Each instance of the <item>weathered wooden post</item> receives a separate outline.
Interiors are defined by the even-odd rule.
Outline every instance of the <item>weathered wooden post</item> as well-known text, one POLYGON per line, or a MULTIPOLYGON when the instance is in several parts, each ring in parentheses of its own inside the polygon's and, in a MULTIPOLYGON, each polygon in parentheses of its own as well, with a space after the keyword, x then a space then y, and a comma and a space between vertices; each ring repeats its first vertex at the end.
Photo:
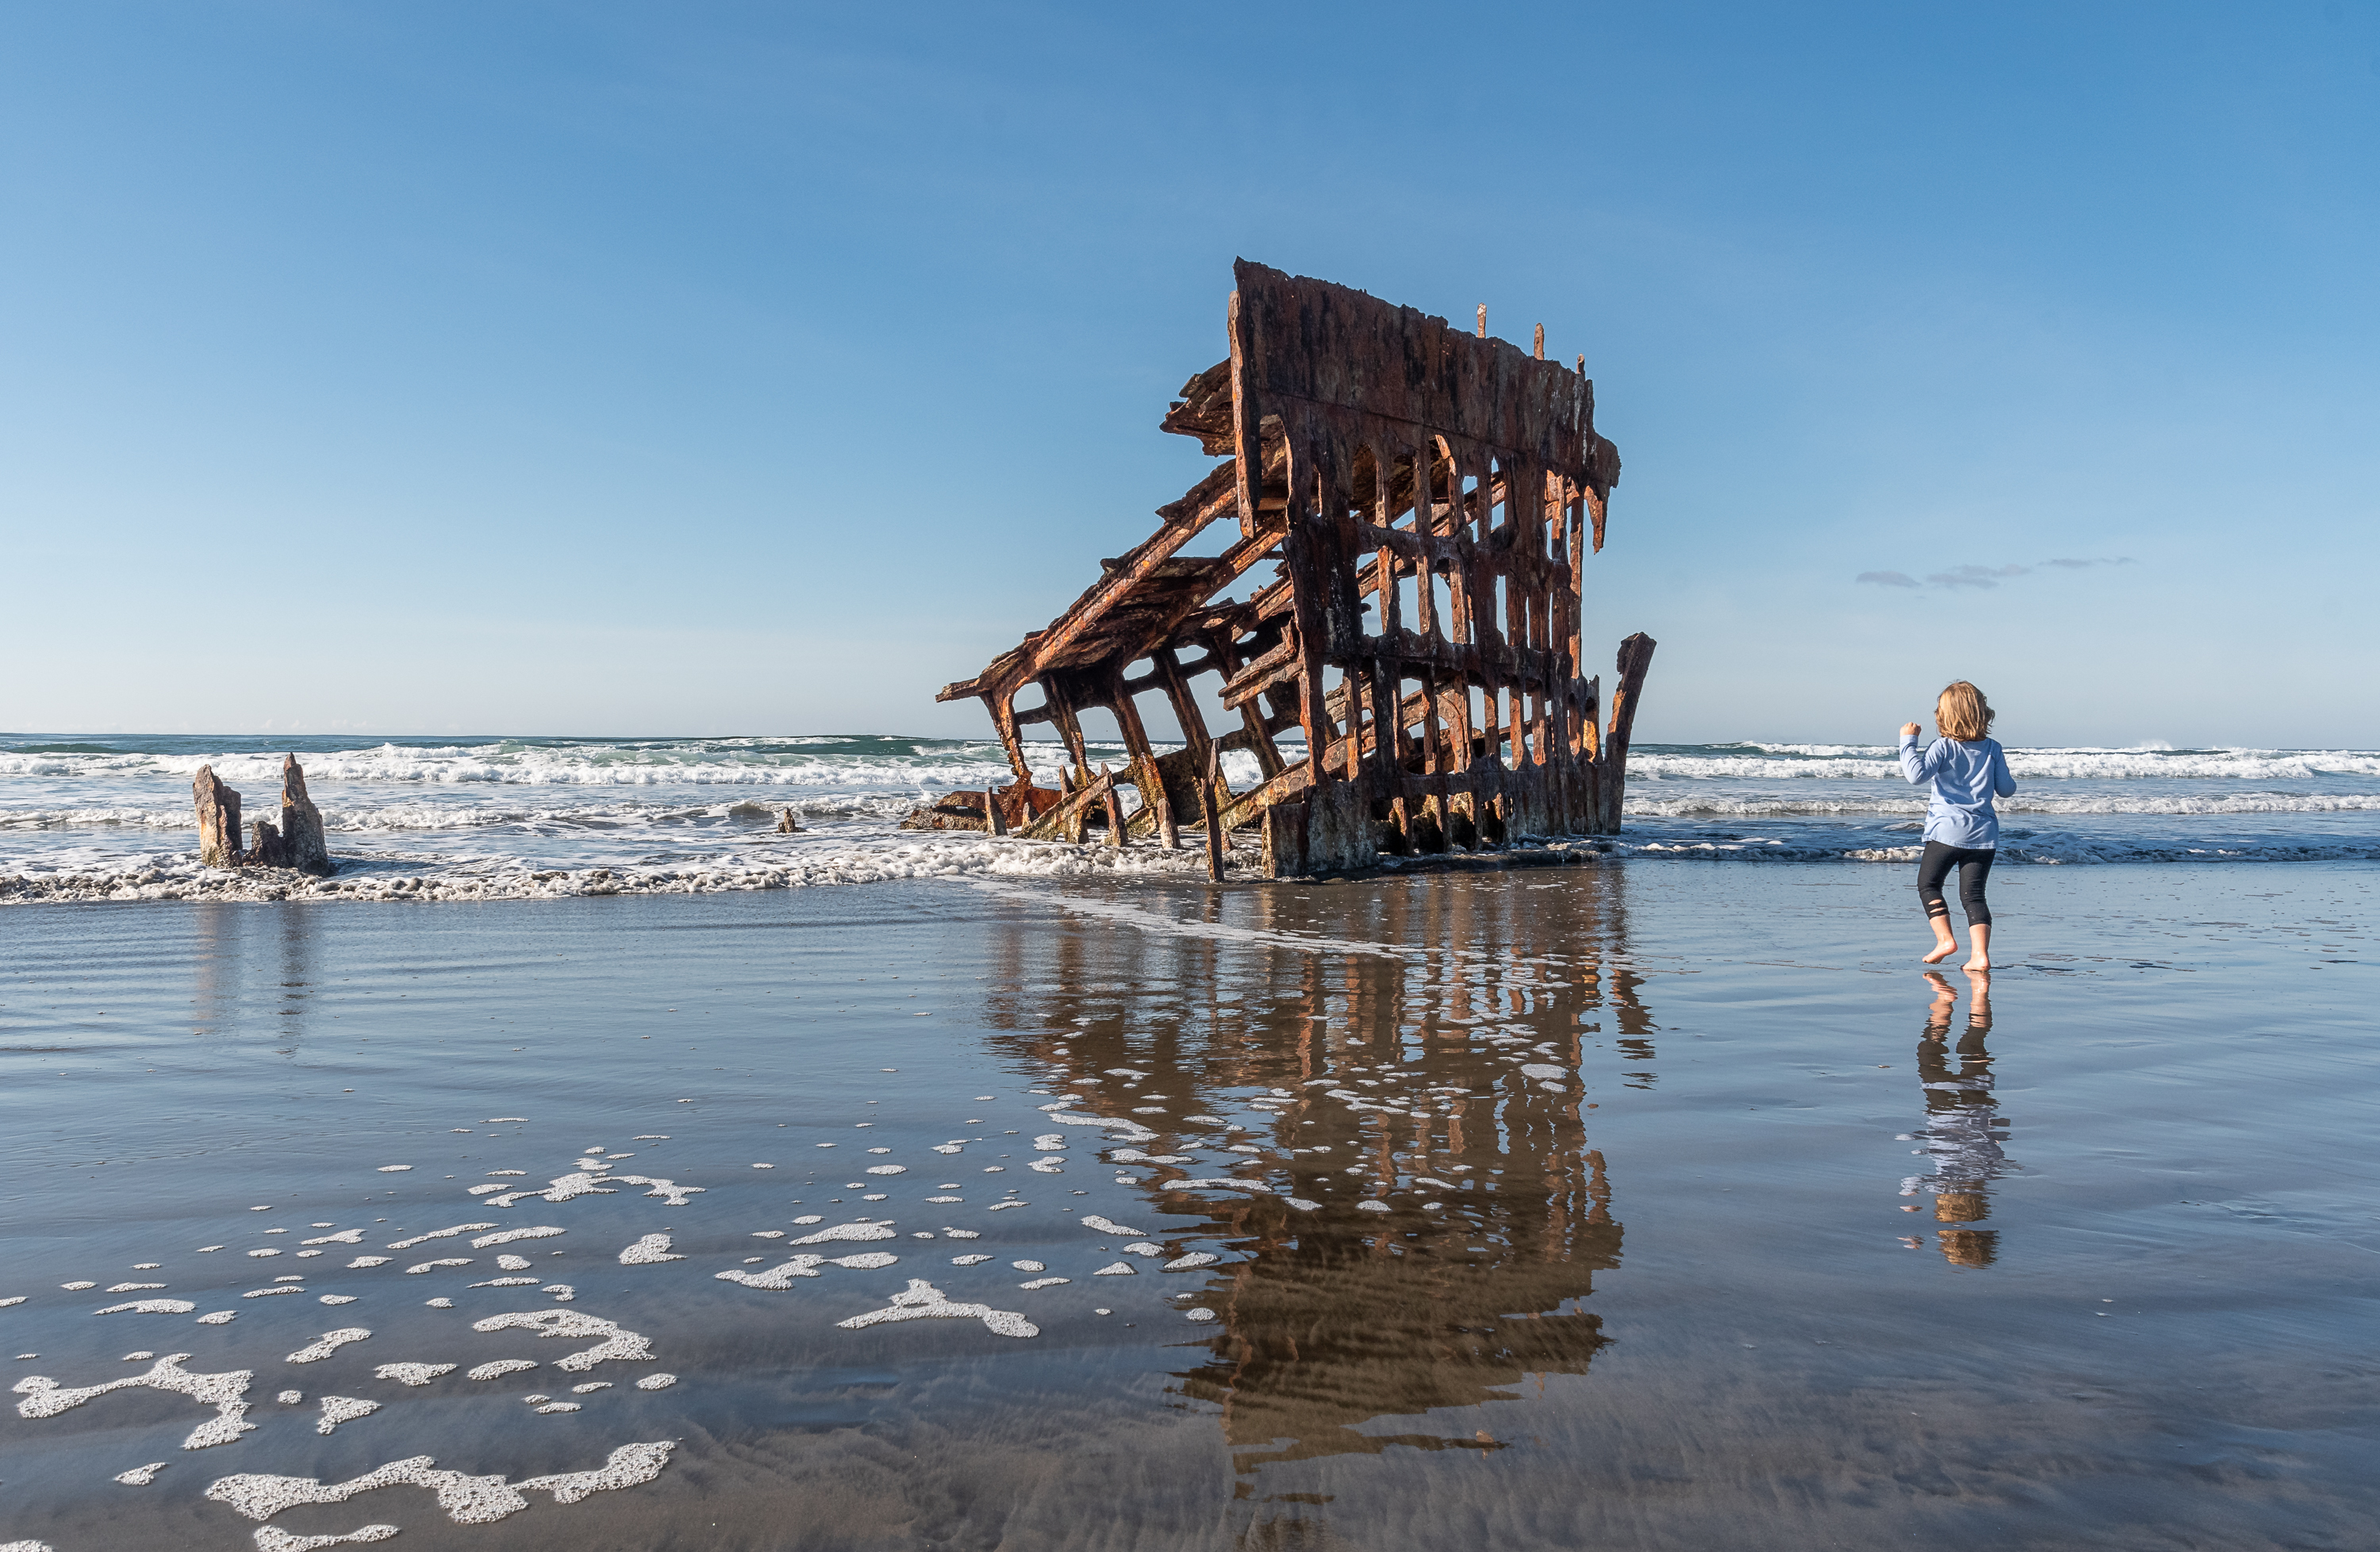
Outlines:
POLYGON ((1210 749, 1208 764, 1199 782, 1200 804, 1206 836, 1206 850, 1208 871, 1210 881, 1221 882, 1225 875, 1225 843, 1221 825, 1217 788, 1220 779, 1219 752, 1210 749))
POLYGON ((1177 824, 1161 772, 1153 759, 1147 762, 1146 772, 1148 780, 1141 784, 1141 789, 1150 796, 1156 833, 1161 849, 1179 850, 1181 844, 1177 824))
POLYGON ((329 855, 322 818, 308 794, 302 769, 292 753, 285 758, 280 840, 285 865, 318 876, 329 876, 337 870, 329 855))
POLYGON ((203 867, 238 867, 243 855, 243 837, 240 816, 241 794, 220 782, 209 765, 202 765, 194 777, 193 789, 197 820, 200 835, 200 862, 203 867))
POLYGON ((996 836, 1005 836, 1009 831, 1004 813, 999 801, 996 789, 988 786, 985 792, 985 805, 987 834, 996 836))
POLYGON ((1123 813, 1116 784, 1107 766, 1102 762, 1099 775, 1103 787, 1102 804, 1108 825, 1110 845, 1120 849, 1129 844, 1123 813))

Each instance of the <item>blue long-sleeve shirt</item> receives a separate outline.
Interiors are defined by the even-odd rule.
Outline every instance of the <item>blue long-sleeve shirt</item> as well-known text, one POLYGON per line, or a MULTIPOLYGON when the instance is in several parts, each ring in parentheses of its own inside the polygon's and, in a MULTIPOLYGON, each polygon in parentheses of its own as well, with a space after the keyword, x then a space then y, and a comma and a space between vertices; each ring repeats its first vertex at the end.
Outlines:
POLYGON ((1904 776, 1913 785, 1933 785, 1923 839, 1965 849, 1994 849, 1998 845, 1998 823, 1993 797, 2012 795, 2017 788, 2001 746, 1990 737, 1971 741, 1939 738, 1921 752, 1914 734, 1900 736, 1899 758, 1904 776))

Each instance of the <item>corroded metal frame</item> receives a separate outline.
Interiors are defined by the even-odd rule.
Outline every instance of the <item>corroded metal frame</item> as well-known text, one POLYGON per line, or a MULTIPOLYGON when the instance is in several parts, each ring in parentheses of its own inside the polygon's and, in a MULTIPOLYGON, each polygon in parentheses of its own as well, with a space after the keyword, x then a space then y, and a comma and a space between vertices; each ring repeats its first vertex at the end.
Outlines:
POLYGON ((1173 844, 1177 827, 1214 805, 1219 828, 1260 827, 1271 875, 1364 866, 1387 854, 1495 847, 1512 837, 1617 831, 1633 706, 1655 644, 1641 633, 1621 643, 1608 728, 1597 730, 1601 682, 1580 674, 1582 567, 1601 543, 1619 455, 1594 429, 1594 387, 1583 373, 1507 344, 1344 287, 1238 261, 1229 310, 1230 358, 1192 380, 1161 425, 1231 458, 1159 515, 1164 524, 1055 621, 938 698, 982 697, 1019 780, 977 804, 977 825, 1077 841, 1112 807, 1119 779, 1139 788, 1141 810, 1109 830, 1119 844, 1135 831, 1173 844), (1034 790, 1021 730, 1050 722, 1071 757, 1061 793, 1034 790), (1131 761, 1122 775, 1090 769, 1078 715, 1094 707, 1114 713, 1131 761), (1150 691, 1164 695, 1185 735, 1182 750, 1156 755, 1133 701, 1150 691), (1191 683, 1209 672, 1241 726, 1218 735, 1207 726, 1191 683), (1264 780, 1236 795, 1220 782, 1220 754, 1251 751, 1264 780), (1190 540, 1228 517, 1241 533, 1218 557, 1181 556, 1190 540), (1241 600, 1223 596, 1263 560, 1276 562, 1276 577, 1241 600), (1292 760, 1275 741, 1294 725, 1305 752, 1292 760), (1016 697, 1038 685, 1043 704, 1019 711, 1016 697))

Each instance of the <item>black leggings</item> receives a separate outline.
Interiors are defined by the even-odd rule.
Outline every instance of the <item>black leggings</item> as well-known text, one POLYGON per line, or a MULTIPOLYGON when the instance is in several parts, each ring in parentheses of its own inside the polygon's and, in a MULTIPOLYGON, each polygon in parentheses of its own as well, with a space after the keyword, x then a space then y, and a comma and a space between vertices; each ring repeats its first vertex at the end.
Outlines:
POLYGON ((1931 841, 1925 843, 1919 868, 1918 891, 1928 918, 1947 918, 1949 912, 1942 886, 1953 864, 1961 869, 1960 895, 1967 920, 1971 926, 1989 926, 1992 919, 1985 898, 1985 884, 1996 853, 1991 849, 1960 848, 1931 841))

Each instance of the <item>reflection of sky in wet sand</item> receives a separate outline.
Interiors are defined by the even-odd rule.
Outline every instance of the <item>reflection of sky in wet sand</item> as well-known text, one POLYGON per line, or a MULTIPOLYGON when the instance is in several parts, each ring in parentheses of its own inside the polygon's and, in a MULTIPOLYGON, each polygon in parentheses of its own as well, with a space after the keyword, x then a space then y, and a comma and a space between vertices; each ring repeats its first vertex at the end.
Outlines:
MULTIPOLYGON (((1204 1212, 1240 1258, 1208 1278, 1197 1297, 1221 1316, 1208 1362, 1180 1376, 1180 1393, 1217 1406, 1238 1467, 1398 1446, 1480 1449, 1483 1440, 1421 1428, 1363 1433, 1360 1425, 1497 1400, 1535 1375, 1584 1372, 1607 1338, 1585 1302, 1621 1253, 1603 1156, 1592 1147, 1577 1073, 1585 1042, 1609 1019, 1637 1061, 1651 1061, 1651 1023, 1633 975, 1611 963, 1627 946, 1621 876, 1606 871, 1558 891, 1475 890, 1387 894, 1366 924, 1369 942, 1414 946, 1411 954, 1252 954, 1232 939, 1009 932, 1012 990, 992 1017, 1026 1056, 1099 1112, 1168 1130, 1146 1152, 1202 1148, 1183 1165, 1129 1165, 1156 1208, 1204 1212), (1166 1189, 1171 1182, 1212 1177, 1235 1146, 1239 1176, 1269 1185, 1264 1194, 1166 1189), (1236 1124, 1185 1128, 1198 1114, 1236 1124), (1320 1203, 1318 1211, 1295 1211, 1281 1197, 1320 1203), (1560 954, 1499 952, 1560 944, 1560 954)), ((1297 890, 1258 896, 1240 926, 1274 941, 1330 942, 1348 926, 1297 890)))
POLYGON ((0 1410, 0 1541, 249 1547, 263 1478, 360 1495, 273 1513, 300 1537, 402 1522, 407 1544, 638 1551, 702 1526, 717 1547, 1125 1544, 1150 1548, 2051 1546, 2073 1533, 2334 1546, 2374 1508, 2348 1349, 2369 1288, 2368 1021, 2354 989, 2369 880, 2340 872, 2320 902, 2160 875, 2145 904, 2111 883, 2038 871, 2010 883, 2010 965, 1944 1003, 1906 961, 1906 886, 1804 871, 1581 868, 1536 874, 1257 888, 1032 889, 958 883, 817 894, 464 907, 84 907, 0 915, 0 1161, 11 1174, 4 1323, 25 1377, 86 1392, 188 1349, 190 1375, 254 1374, 224 1441, 181 1452, 214 1409, 134 1385, 45 1416, 0 1410), (454 1522, 435 1495, 483 1477, 503 1526, 454 1522), (592 1376, 562 1360, 617 1340, 592 1376))

